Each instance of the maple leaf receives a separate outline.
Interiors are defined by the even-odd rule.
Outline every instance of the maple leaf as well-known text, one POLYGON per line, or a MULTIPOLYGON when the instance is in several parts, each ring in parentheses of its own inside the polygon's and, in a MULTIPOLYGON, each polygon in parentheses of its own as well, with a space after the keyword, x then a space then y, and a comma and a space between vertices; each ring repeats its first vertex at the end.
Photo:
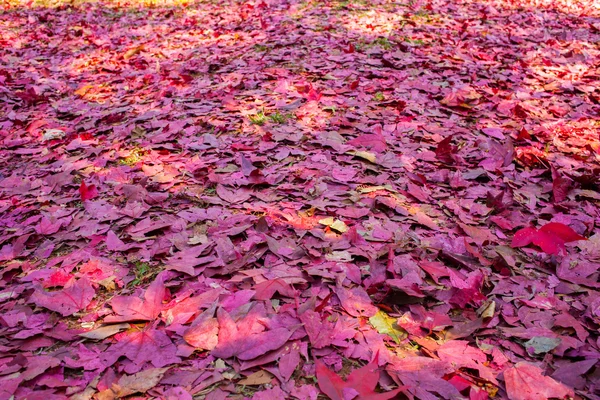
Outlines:
POLYGON ((381 133, 371 133, 369 134, 365 134, 358 137, 347 142, 347 144, 357 147, 364 147, 372 150, 379 153, 384 151, 387 149, 387 145, 386 141, 384 137, 381 133))
POLYGON ((343 48, 342 49, 343 52, 347 54, 351 54, 355 52, 355 48, 353 44, 352 43, 348 43, 347 47, 343 48))
POLYGON ((541 248, 545 252, 549 254, 558 254, 565 250, 565 243, 588 239, 579 235, 571 228, 561 223, 552 222, 542 226, 539 230, 532 227, 523 228, 516 232, 512 240, 511 245, 513 248, 524 247, 532 243, 541 248))
POLYGON ((508 397, 512 400, 545 400, 551 398, 563 399, 570 398, 574 396, 573 390, 549 377, 543 375, 542 370, 534 365, 525 362, 521 362, 504 372, 504 376, 508 397))
POLYGON ((450 164, 456 161, 454 155, 457 151, 457 147, 451 144, 454 135, 450 135, 438 143, 435 152, 437 159, 445 163, 450 164))
POLYGON ((118 342, 112 346, 102 354, 102 360, 109 366, 115 363, 119 357, 124 356, 134 363, 130 372, 138 372, 144 363, 149 362, 156 368, 160 368, 170 364, 179 362, 181 360, 176 356, 177 348, 163 331, 148 327, 140 331, 134 332, 125 332, 118 338, 118 342))
POLYGON ((571 189, 573 185, 571 180, 562 176, 554 167, 551 168, 552 178, 552 183, 553 197, 555 202, 559 203, 567 199, 568 194, 571 189))
POLYGON ((111 388, 105 390, 98 393, 98 398, 104 399, 109 398, 122 398, 135 393, 144 393, 156 386, 160 381, 169 367, 164 368, 153 368, 147 369, 132 375, 124 375, 117 381, 119 382, 113 384, 111 388))
POLYGON ((185 332, 183 336, 184 340, 189 344, 197 348, 208 350, 212 350, 217 346, 218 340, 217 335, 219 331, 219 325, 217 319, 213 317, 216 308, 216 304, 202 313, 185 332))
POLYGON ((30 299, 37 305, 59 313, 64 316, 71 315, 87 307, 95 295, 95 291, 91 283, 85 277, 77 280, 73 280, 60 291, 48 292, 44 291, 41 287, 36 288, 30 299))
POLYGON ((316 375, 319 386, 322 392, 328 396, 331 400, 346 400, 350 399, 359 400, 384 400, 393 398, 405 388, 400 388, 384 393, 376 393, 375 389, 378 383, 380 375, 376 360, 358 369, 353 370, 345 381, 339 376, 328 368, 322 361, 316 361, 316 375))
POLYGON ((96 186, 94 185, 87 186, 83 180, 79 188, 79 191, 82 201, 90 200, 96 197, 97 197, 98 193, 96 186))
POLYGON ((282 279, 278 277, 277 279, 265 281, 258 284, 255 288, 256 292, 254 296, 255 300, 270 300, 276 291, 280 294, 280 295, 293 298, 296 294, 293 288, 282 279))
MULTIPOLYGON (((277 328, 265 331, 252 333, 240 328, 232 318, 229 313, 222 308, 217 309, 217 318, 219 327, 218 340, 217 345, 212 352, 213 356, 221 358, 227 358, 235 356, 242 360, 249 360, 264 354, 269 351, 274 350, 284 345, 292 334, 292 332, 285 328, 277 328)), ((250 319, 254 318, 249 313, 248 318, 250 319)))
POLYGON ((306 96, 307 100, 316 102, 320 101, 322 97, 322 93, 318 91, 311 87, 306 96))
POLYGON ((369 322, 378 332, 382 334, 386 334, 392 338, 396 344, 400 344, 401 340, 407 336, 405 331, 397 325, 397 319, 391 317, 383 311, 379 310, 375 315, 369 318, 369 322))
POLYGON ((162 302, 165 296, 166 290, 164 283, 164 273, 160 273, 145 291, 143 300, 134 296, 116 296, 111 300, 110 305, 117 315, 113 316, 107 316, 103 321, 108 323, 133 321, 137 320, 144 321, 150 321, 155 320, 163 309, 162 302))
POLYGON ((352 289, 348 289, 341 287, 336 287, 336 294, 340 300, 342 306, 346 311, 349 314, 356 317, 362 316, 371 317, 375 315, 378 310, 373 304, 367 292, 362 287, 356 287, 352 289))

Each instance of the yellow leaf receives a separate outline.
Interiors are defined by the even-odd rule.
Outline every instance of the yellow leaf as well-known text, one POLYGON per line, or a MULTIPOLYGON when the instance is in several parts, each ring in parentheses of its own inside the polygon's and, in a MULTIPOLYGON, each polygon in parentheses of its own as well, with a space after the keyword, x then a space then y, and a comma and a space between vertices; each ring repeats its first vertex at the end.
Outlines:
POLYGON ((342 221, 341 220, 337 220, 330 225, 329 226, 330 228, 338 232, 343 233, 347 232, 349 229, 347 225, 342 221))
POLYGON ((373 163, 377 162, 376 161, 376 154, 372 152, 364 151, 349 151, 348 153, 360 158, 362 158, 373 163))
POLYGON ((325 217, 327 218, 320 219, 318 222, 323 225, 330 226, 334 223, 334 218, 332 217, 325 217))
POLYGON ((348 231, 349 229, 348 227, 344 222, 340 220, 336 220, 332 217, 328 217, 321 219, 318 221, 320 224, 325 225, 336 231, 340 233, 344 233, 348 231))
POLYGON ((379 310, 376 315, 368 319, 370 323, 379 333, 389 335, 398 345, 402 339, 407 337, 406 331, 398 326, 396 322, 398 319, 391 317, 383 311, 379 310))
POLYGON ((496 305, 495 301, 491 300, 486 302, 477 310, 477 314, 482 318, 491 318, 493 317, 495 313, 495 309, 496 305))

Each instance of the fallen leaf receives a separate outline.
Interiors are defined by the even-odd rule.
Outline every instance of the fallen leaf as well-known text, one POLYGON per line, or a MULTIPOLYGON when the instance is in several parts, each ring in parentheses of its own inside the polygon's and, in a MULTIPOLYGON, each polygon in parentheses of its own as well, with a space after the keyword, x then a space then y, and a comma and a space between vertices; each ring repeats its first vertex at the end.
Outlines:
POLYGON ((84 181, 82 181, 79 190, 82 202, 83 201, 90 200, 98 196, 98 192, 95 185, 93 185, 87 186, 84 181))
POLYGON ((407 337, 406 331, 397 325, 397 318, 391 317, 383 311, 379 310, 375 315, 369 318, 369 322, 379 333, 389 335, 393 339, 395 343, 399 344, 403 339, 407 337))
POLYGON ((367 151, 363 151, 357 150, 359 151, 348 151, 348 153, 355 156, 366 160, 374 164, 377 160, 377 156, 375 153, 367 151))
POLYGON ((124 375, 108 390, 111 391, 115 398, 122 398, 137 393, 145 393, 157 385, 165 374, 171 367, 167 367, 165 368, 150 368, 132 375, 124 375))
POLYGON ((127 323, 120 324, 110 325, 105 325, 95 329, 86 332, 80 333, 78 335, 85 338, 90 339, 97 340, 101 340, 111 336, 125 329, 129 329, 130 325, 127 323))
POLYGON ((523 362, 519 362, 515 366, 508 369, 504 372, 504 376, 508 397, 512 400, 546 400, 550 398, 555 398, 562 399, 574 396, 573 390, 549 377, 543 375, 541 369, 531 364, 523 362))
POLYGON ((37 305, 59 313, 64 316, 71 315, 82 310, 88 306, 95 295, 95 291, 91 283, 85 278, 81 278, 77 280, 73 280, 61 290, 52 292, 46 292, 40 287, 36 288, 30 299, 37 305))
POLYGON ((335 373, 327 368, 325 364, 320 361, 316 361, 316 374, 319 387, 323 393, 333 400, 345 400, 349 399, 364 400, 381 400, 392 399, 404 389, 400 388, 383 393, 376 393, 375 389, 378 383, 380 375, 376 362, 370 363, 358 369, 353 370, 345 381, 335 373))
POLYGON ((117 315, 104 317, 104 322, 109 323, 142 320, 146 320, 151 321, 157 318, 163 308, 162 304, 165 294, 164 275, 159 274, 145 292, 143 300, 134 296, 116 296, 110 302, 110 306, 117 315))
POLYGON ((274 376, 268 372, 263 370, 261 370, 251 374, 245 378, 237 382, 237 384, 242 385, 246 385, 251 386, 267 384, 271 382, 274 376))
POLYGON ((547 353, 556 348, 561 342, 560 338, 544 337, 538 337, 536 336, 525 342, 524 346, 527 350, 532 349, 534 354, 542 354, 547 353))
POLYGON ((524 228, 516 232, 511 243, 512 248, 527 246, 532 243, 539 247, 545 252, 549 254, 558 254, 565 249, 565 243, 587 239, 577 234, 572 228, 560 223, 552 222, 544 225, 539 230, 531 227, 524 228))

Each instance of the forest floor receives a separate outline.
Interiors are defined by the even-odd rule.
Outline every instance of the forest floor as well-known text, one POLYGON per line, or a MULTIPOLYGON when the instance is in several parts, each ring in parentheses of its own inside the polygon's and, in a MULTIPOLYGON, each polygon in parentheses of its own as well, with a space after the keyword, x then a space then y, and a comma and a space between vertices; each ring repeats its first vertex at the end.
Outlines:
POLYGON ((0 0, 0 400, 153 398, 170 400, 207 399, 495 399, 534 400, 552 398, 600 399, 600 114, 600 9, 598 1, 539 0, 325 1, 276 0, 191 2, 66 2, 0 0))

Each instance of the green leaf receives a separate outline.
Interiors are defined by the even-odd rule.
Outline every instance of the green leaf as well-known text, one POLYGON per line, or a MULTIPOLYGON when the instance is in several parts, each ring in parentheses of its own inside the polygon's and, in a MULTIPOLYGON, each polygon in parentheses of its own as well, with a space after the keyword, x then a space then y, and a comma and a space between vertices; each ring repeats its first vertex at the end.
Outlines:
POLYGON ((398 345, 402 339, 407 338, 407 332, 396 324, 397 320, 396 318, 391 317, 383 311, 379 310, 376 315, 368 319, 370 323, 379 333, 389 335, 398 345))
POLYGON ((532 349, 534 354, 541 354, 546 353, 552 350, 558 346, 561 342, 560 338, 556 338, 544 337, 537 336, 524 343, 525 349, 532 349))

